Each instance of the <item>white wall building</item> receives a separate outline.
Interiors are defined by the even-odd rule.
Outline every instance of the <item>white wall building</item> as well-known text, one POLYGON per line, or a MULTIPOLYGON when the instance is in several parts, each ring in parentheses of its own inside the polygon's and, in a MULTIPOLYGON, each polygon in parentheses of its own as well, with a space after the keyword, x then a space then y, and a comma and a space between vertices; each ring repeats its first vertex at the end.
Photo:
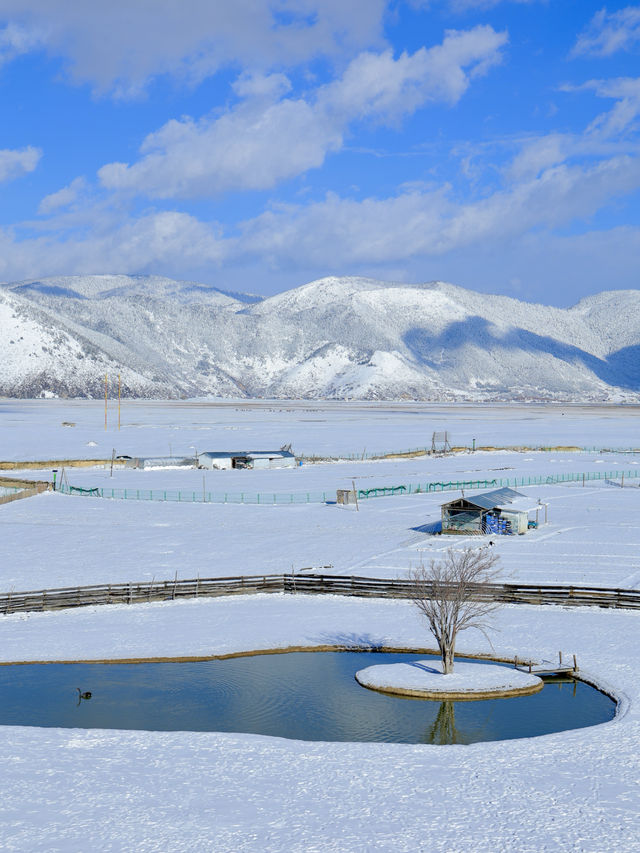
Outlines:
POLYGON ((272 468, 293 467, 297 465, 295 455, 289 450, 280 449, 273 451, 240 451, 234 452, 222 451, 198 453, 199 468, 226 470, 234 468, 261 468, 265 469, 272 468))

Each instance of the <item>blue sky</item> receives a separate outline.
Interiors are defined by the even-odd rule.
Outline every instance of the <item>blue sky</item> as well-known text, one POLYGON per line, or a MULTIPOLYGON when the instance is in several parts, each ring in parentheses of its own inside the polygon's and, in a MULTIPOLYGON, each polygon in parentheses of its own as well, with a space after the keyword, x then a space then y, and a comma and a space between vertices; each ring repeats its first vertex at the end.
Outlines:
POLYGON ((565 306, 600 290, 637 287, 640 263, 640 4, 583 0, 137 0, 0 0, 0 94, 3 118, 0 145, 0 280, 80 273, 150 273, 206 282, 221 288, 269 295, 326 275, 362 275, 411 283, 442 279, 472 289, 565 306))

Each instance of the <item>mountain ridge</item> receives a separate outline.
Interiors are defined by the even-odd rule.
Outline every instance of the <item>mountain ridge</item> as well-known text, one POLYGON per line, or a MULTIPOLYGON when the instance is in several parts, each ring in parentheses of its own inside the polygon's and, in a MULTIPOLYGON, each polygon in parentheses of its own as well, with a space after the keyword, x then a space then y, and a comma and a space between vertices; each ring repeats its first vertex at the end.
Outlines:
POLYGON ((105 373, 121 373, 123 393, 128 396, 169 398, 191 396, 354 399, 640 401, 640 290, 602 291, 566 309, 530 303, 507 296, 482 294, 440 281, 412 284, 357 277, 327 277, 266 298, 230 292, 196 282, 183 282, 157 276, 60 276, 0 284, 0 395, 10 397, 66 396, 95 397, 103 392, 105 373))

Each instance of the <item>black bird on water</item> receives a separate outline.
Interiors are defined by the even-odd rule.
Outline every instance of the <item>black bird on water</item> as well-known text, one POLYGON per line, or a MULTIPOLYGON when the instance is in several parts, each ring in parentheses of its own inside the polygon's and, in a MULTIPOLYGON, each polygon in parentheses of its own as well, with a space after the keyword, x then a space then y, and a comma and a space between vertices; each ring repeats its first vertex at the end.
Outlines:
POLYGON ((81 700, 87 700, 91 699, 92 695, 93 694, 89 691, 81 692, 80 688, 76 688, 78 692, 78 705, 80 704, 81 700))

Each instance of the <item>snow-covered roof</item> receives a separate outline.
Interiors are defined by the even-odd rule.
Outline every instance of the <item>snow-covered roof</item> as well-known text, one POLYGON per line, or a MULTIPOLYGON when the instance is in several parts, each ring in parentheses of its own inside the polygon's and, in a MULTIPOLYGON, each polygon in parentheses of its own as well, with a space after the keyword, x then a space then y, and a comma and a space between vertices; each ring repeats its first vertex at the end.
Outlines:
MULTIPOLYGON (((495 508, 501 504, 511 504, 514 500, 525 497, 523 494, 509 488, 506 487, 472 496, 465 496, 464 500, 469 503, 480 508, 489 510, 495 508)), ((454 501, 448 502, 453 503, 454 501)))
POLYGON ((497 505, 495 508, 505 512, 528 512, 541 509, 546 505, 526 497, 521 498, 511 502, 497 505))
POLYGON ((241 450, 235 451, 203 451, 198 454, 199 457, 218 458, 247 457, 254 458, 273 458, 280 457, 287 458, 295 456, 289 451, 278 449, 280 450, 264 451, 241 450))
POLYGON ((250 451, 246 454, 252 458, 272 458, 276 457, 289 458, 295 456, 292 452, 284 450, 278 450, 274 451, 250 451))

